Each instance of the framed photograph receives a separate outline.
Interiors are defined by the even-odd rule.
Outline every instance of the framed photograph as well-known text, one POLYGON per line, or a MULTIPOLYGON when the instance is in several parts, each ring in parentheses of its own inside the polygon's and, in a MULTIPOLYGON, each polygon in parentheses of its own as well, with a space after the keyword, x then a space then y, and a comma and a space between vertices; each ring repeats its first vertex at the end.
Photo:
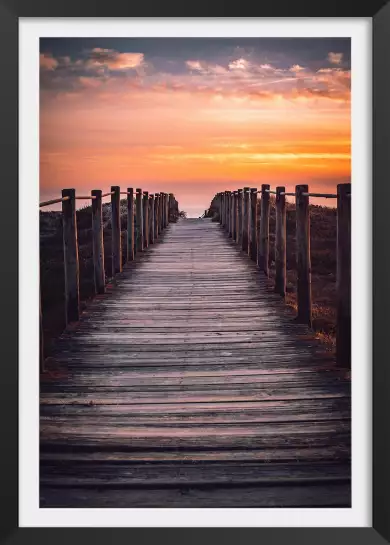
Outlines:
POLYGON ((0 37, 4 53, 4 78, 1 90, 4 178, 3 273, 3 406, 2 537, 5 543, 41 539, 143 540, 259 540, 304 543, 390 543, 387 403, 386 316, 389 301, 387 236, 389 111, 390 4, 371 8, 371 16, 352 16, 342 13, 308 16, 298 4, 287 18, 266 13, 259 16, 146 17, 117 11, 109 14, 89 5, 59 8, 41 2, 23 5, 0 5, 0 37))

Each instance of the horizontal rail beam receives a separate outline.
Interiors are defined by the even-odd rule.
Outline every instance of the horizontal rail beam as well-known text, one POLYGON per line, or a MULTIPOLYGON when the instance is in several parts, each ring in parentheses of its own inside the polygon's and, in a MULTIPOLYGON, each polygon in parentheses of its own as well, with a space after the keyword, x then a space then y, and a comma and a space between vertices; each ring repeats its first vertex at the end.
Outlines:
POLYGON ((38 207, 42 207, 47 206, 53 204, 64 202, 64 201, 69 200, 70 197, 68 196, 65 197, 59 198, 47 201, 41 202, 38 207))
POLYGON ((96 198, 96 196, 90 195, 86 196, 75 196, 75 199, 92 199, 92 200, 96 198))
POLYGON ((302 196, 307 197, 328 198, 337 198, 337 194, 316 193, 305 192, 304 193, 303 191, 302 196))

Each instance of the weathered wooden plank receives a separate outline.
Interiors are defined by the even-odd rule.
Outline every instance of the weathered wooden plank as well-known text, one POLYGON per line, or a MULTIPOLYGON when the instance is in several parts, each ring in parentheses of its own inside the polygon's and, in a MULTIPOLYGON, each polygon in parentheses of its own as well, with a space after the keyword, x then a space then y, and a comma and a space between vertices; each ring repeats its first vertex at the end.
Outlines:
MULTIPOLYGON (((289 430, 286 434, 273 434, 257 432, 243 434, 231 426, 225 429, 218 426, 199 434, 199 428, 186 428, 186 433, 181 432, 181 428, 176 428, 172 430, 167 427, 151 428, 145 431, 143 427, 109 426, 102 424, 97 430, 96 426, 62 425, 60 431, 57 425, 44 422, 41 426, 41 434, 44 434, 45 440, 41 446, 41 450, 55 450, 59 451, 80 450, 112 450, 119 449, 134 452, 147 449, 151 451, 165 450, 184 450, 188 449, 207 450, 211 448, 232 450, 250 448, 281 448, 292 447, 296 448, 315 447, 344 444, 347 449, 349 445, 349 432, 335 431, 329 426, 329 430, 311 434, 309 428, 306 432, 289 430)), ((324 423, 318 422, 316 427, 324 423)), ((262 423, 261 428, 267 425, 262 423)), ((246 426, 241 424, 241 429, 246 426)))
MULTIPOLYGON (((179 391, 169 392, 169 403, 198 403, 213 402, 217 403, 271 400, 276 401, 295 399, 306 399, 327 398, 346 397, 345 389, 337 385, 330 387, 320 387, 289 388, 255 389, 243 388, 228 390, 210 389, 206 391, 195 390, 184 392, 179 391)), ((163 393, 140 391, 130 393, 123 389, 110 393, 94 393, 84 392, 80 393, 74 392, 70 393, 64 392, 43 392, 41 398, 42 404, 108 404, 129 404, 150 403, 163 404, 168 402, 167 395, 163 393)))
POLYGON ((203 489, 187 487, 184 493, 181 489, 167 490, 163 489, 145 490, 117 490, 113 489, 105 493, 99 490, 81 489, 71 489, 67 490, 55 488, 46 489, 40 495, 40 507, 113 507, 117 508, 140 507, 169 507, 173 508, 198 507, 294 507, 349 507, 351 494, 350 485, 342 483, 331 487, 327 484, 312 486, 304 486, 300 484, 293 486, 260 486, 253 488, 242 487, 230 490, 223 487, 209 487, 203 489))
POLYGON ((102 465, 95 462, 87 465, 81 463, 69 465, 64 465, 59 469, 56 464, 41 464, 41 479, 44 484, 51 487, 77 488, 88 487, 98 487, 109 488, 113 486, 130 488, 175 488, 182 485, 194 487, 218 485, 235 486, 244 485, 249 486, 286 485, 290 486, 302 484, 307 485, 331 484, 347 482, 349 477, 349 470, 347 464, 323 463, 301 463, 279 464, 274 463, 245 465, 236 463, 227 463, 201 464, 184 463, 179 466, 172 464, 165 464, 162 468, 155 465, 109 463, 102 465))
POLYGON ((249 354, 235 353, 226 354, 220 352, 205 356, 194 351, 183 355, 178 353, 174 354, 167 352, 156 352, 152 354, 134 352, 129 355, 116 352, 112 354, 103 355, 99 354, 83 355, 72 354, 65 352, 56 355, 55 362, 66 369, 68 373, 73 372, 76 367, 85 370, 94 369, 98 372, 108 367, 113 370, 123 370, 127 369, 147 371, 149 369, 154 372, 163 368, 179 370, 189 369, 194 370, 202 370, 219 369, 227 372, 232 369, 273 370, 288 369, 298 364, 311 372, 318 370, 321 364, 323 369, 332 370, 335 361, 318 353, 317 364, 313 365, 313 354, 296 354, 292 357, 288 354, 280 354, 277 358, 273 358, 271 354, 260 359, 253 352, 249 354))
POLYGON ((128 452, 116 450, 104 451, 73 451, 65 452, 41 451, 41 460, 49 463, 58 462, 79 462, 85 464, 98 461, 105 463, 113 462, 118 463, 181 463, 187 462, 192 463, 213 464, 217 462, 252 463, 258 462, 267 463, 273 462, 284 463, 288 462, 305 463, 316 463, 330 461, 343 464, 350 462, 350 451, 344 445, 338 446, 331 445, 318 448, 314 447, 296 448, 284 448, 232 450, 183 450, 179 452, 171 451, 146 451, 128 452))
POLYGON ((41 416, 43 420, 52 420, 56 421, 67 420, 77 417, 85 421, 101 418, 101 422, 107 419, 115 421, 131 422, 132 425, 138 425, 147 422, 153 425, 171 425, 180 423, 197 424, 210 423, 214 424, 240 422, 266 422, 270 423, 274 421, 289 422, 293 420, 302 421, 313 421, 345 419, 350 418, 350 400, 346 398, 328 398, 323 399, 295 400, 272 401, 264 400, 260 402, 228 403, 223 404, 213 403, 194 404, 186 403, 179 405, 173 403, 156 406, 156 404, 122 405, 118 406, 108 405, 66 405, 61 407, 50 405, 41 405, 41 416))
MULTIPOLYGON (((77 424, 82 426, 91 425, 97 427, 110 424, 120 427, 130 425, 143 428, 167 427, 174 433, 176 428, 184 425, 188 427, 197 427, 209 424, 216 426, 240 426, 244 424, 255 424, 262 425, 266 423, 283 422, 287 423, 302 422, 312 423, 337 420, 336 416, 330 412, 316 414, 304 412, 300 414, 274 414, 268 415, 268 420, 261 412, 255 413, 238 413, 235 408, 234 421, 229 420, 227 415, 211 413, 193 414, 184 414, 180 411, 179 415, 173 415, 156 409, 148 414, 136 415, 131 412, 121 414, 117 407, 113 408, 119 413, 106 415, 99 410, 96 415, 85 414, 85 410, 90 407, 80 407, 69 416, 68 412, 62 416, 52 416, 57 406, 47 406, 52 410, 41 416, 43 423, 51 422, 59 426, 66 424, 72 424, 72 420, 77 420, 77 424)), ((67 406, 68 410, 76 407, 67 406)))
MULTIPOLYGON (((118 397, 135 396, 141 395, 153 399, 155 395, 159 400, 161 396, 202 395, 210 395, 217 391, 219 395, 229 396, 230 392, 236 396, 239 390, 244 389, 250 394, 261 393, 263 397, 269 394, 271 398, 273 390, 280 389, 282 381, 242 381, 237 381, 222 383, 211 379, 207 382, 199 383, 190 381, 186 385, 185 381, 175 383, 149 384, 132 385, 128 382, 123 384, 118 380, 99 383, 99 381, 70 382, 63 385, 61 396, 74 396, 82 397, 89 394, 95 394, 95 399, 98 400, 117 393, 118 397)), ((317 388, 321 387, 322 380, 314 379, 290 380, 287 391, 293 396, 295 389, 300 391, 307 389, 312 392, 317 388)), ((47 383, 42 390, 42 398, 58 394, 53 384, 47 383)), ((338 385, 337 380, 329 383, 326 393, 333 393, 338 385)))
MULTIPOLYGON (((143 365, 135 368, 130 365, 118 370, 109 366, 103 369, 86 368, 82 366, 76 369, 69 370, 69 374, 74 381, 86 378, 91 380, 98 379, 104 380, 108 378, 119 378, 123 381, 130 380, 132 385, 136 385, 138 381, 150 384, 157 383, 161 380, 165 381, 190 380, 194 384, 198 381, 205 382, 211 377, 221 381, 232 382, 235 378, 252 380, 277 381, 283 381, 287 382, 299 376, 303 381, 307 377, 328 380, 328 374, 335 379, 338 375, 324 367, 303 367, 293 368, 289 367, 271 368, 264 368, 261 364, 254 367, 243 368, 236 365, 213 365, 192 368, 183 363, 180 369, 165 363, 156 368, 150 369, 143 365)), ((43 384, 45 384, 45 377, 43 377, 43 384)), ((46 380, 50 382, 50 378, 46 380)))
MULTIPOLYGON (((289 387, 303 387, 323 384, 324 378, 320 373, 308 373, 256 375, 252 373, 240 375, 234 374, 198 376, 191 375, 185 376, 168 376, 157 378, 153 375, 149 377, 146 372, 142 379, 134 378, 134 374, 125 372, 115 373, 111 372, 108 374, 100 373, 94 376, 89 373, 79 376, 72 373, 72 381, 63 385, 63 391, 79 390, 100 392, 115 388, 122 389, 137 390, 141 388, 145 391, 163 391, 169 388, 174 389, 179 386, 181 390, 189 388, 205 388, 221 386, 223 390, 234 388, 242 384, 250 385, 254 388, 268 388, 288 381, 289 387)), ((341 381, 336 378, 326 378, 330 386, 341 381)), ((42 391, 53 386, 50 381, 42 391)))

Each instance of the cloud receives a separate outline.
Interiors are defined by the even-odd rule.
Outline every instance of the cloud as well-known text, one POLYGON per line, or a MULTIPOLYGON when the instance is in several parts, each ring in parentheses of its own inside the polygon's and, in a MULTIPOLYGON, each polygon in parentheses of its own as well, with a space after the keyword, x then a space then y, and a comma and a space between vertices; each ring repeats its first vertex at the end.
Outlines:
POLYGON ((48 71, 52 71, 56 69, 58 65, 58 61, 50 54, 40 54, 40 69, 48 71))
POLYGON ((348 70, 344 70, 340 68, 325 68, 317 71, 317 72, 313 77, 316 81, 327 84, 328 88, 337 87, 339 88, 340 86, 345 88, 350 89, 351 83, 351 72, 348 70))
POLYGON ((298 64, 294 64, 296 65, 291 66, 289 70, 290 72, 297 73, 305 70, 306 69, 298 64))
POLYGON ((189 69, 195 71, 203 72, 203 70, 204 70, 200 61, 193 60, 190 60, 186 61, 186 64, 189 69))
POLYGON ((267 71, 275 71, 275 69, 272 65, 268 64, 260 64, 259 67, 260 70, 267 71))
POLYGON ((94 68, 105 67, 110 70, 117 71, 139 68, 144 62, 144 53, 122 53, 112 49, 95 48, 90 51, 88 60, 86 64, 87 68, 94 68))
POLYGON ((243 58, 240 58, 236 60, 231 62, 230 62, 228 66, 230 70, 247 70, 249 67, 250 62, 243 58))
POLYGON ((332 64, 340 65, 343 59, 343 53, 339 53, 331 52, 328 55, 328 61, 332 64))
POLYGON ((227 57, 209 60, 196 58, 186 60, 184 65, 176 62, 170 69, 166 62, 162 71, 146 62, 143 53, 126 53, 111 49, 101 48, 83 50, 78 58, 60 57, 54 58, 51 54, 41 55, 41 64, 44 70, 41 74, 41 87, 59 98, 65 93, 82 93, 87 98, 91 95, 113 101, 137 96, 145 102, 148 93, 158 93, 161 101, 168 100, 169 94, 176 93, 178 98, 187 95, 202 95, 205 100, 220 100, 225 99, 231 103, 247 101, 254 104, 259 101, 302 100, 334 100, 348 104, 350 100, 350 72, 338 66, 324 67, 314 71, 297 63, 276 66, 262 61, 247 60, 241 55, 232 60, 227 57))
POLYGON ((187 60, 186 65, 190 70, 190 71, 205 75, 208 74, 221 75, 226 74, 227 70, 223 66, 216 64, 211 64, 204 61, 194 60, 187 60))

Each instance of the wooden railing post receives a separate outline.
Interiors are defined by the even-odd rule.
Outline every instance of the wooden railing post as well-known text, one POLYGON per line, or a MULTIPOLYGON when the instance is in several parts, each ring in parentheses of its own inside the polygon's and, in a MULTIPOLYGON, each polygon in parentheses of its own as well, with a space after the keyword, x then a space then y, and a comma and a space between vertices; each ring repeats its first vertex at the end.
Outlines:
POLYGON ((77 228, 75 197, 75 189, 62 189, 62 197, 68 197, 68 199, 62 202, 63 238, 64 260, 65 282, 65 312, 66 324, 79 320, 80 312, 79 287, 79 266, 78 251, 77 228))
POLYGON ((160 193, 161 201, 161 231, 163 231, 165 226, 165 204, 164 206, 165 198, 165 193, 160 193))
POLYGON ((228 235, 229 237, 230 229, 230 199, 231 193, 230 191, 226 191, 226 226, 225 228, 226 232, 228 235))
POLYGON ((40 290, 39 299, 39 310, 40 322, 39 326, 40 346, 40 373, 43 373, 45 370, 45 360, 44 341, 43 324, 42 311, 41 292, 40 290))
POLYGON ((156 194, 155 195, 155 237, 157 240, 161 231, 160 226, 160 194, 158 193, 156 194))
POLYGON ((151 244, 152 232, 151 234, 152 228, 152 224, 151 205, 151 199, 152 195, 149 194, 148 199, 148 233, 149 245, 151 244))
POLYGON ((133 188, 128 188, 127 191, 127 261, 133 261, 134 259, 135 246, 134 243, 134 195, 133 188))
POLYGON ((155 218, 154 222, 155 230, 155 240, 157 240, 159 235, 159 193, 155 193, 155 218))
POLYGON ((269 221, 270 203, 269 184, 262 184, 261 193, 261 206, 260 221, 258 245, 258 267, 264 272, 266 276, 269 276, 269 221))
POLYGON ((154 245, 155 235, 155 199, 154 194, 150 195, 150 243, 154 245))
POLYGON ((113 276, 118 273, 122 271, 121 246, 121 230, 120 207, 120 186, 112 186, 111 189, 112 194, 111 199, 112 216, 111 220, 112 228, 112 272, 113 276))
POLYGON ((170 222, 170 218, 173 218, 174 212, 174 203, 175 201, 174 196, 171 192, 169 195, 169 205, 168 218, 170 222))
POLYGON ((286 216, 285 193, 285 187, 280 186, 276 188, 276 217, 275 240, 275 292, 279 294, 283 297, 285 297, 286 289, 286 216))
POLYGON ((232 195, 233 202, 232 203, 232 238, 236 243, 237 231, 237 191, 234 191, 232 195))
POLYGON ((164 230, 167 226, 167 195, 164 191, 163 196, 163 224, 164 230))
POLYGON ((225 189, 224 194, 224 222, 223 224, 224 230, 226 233, 227 227, 227 192, 225 189))
POLYGON ((160 207, 161 217, 160 217, 161 233, 164 229, 164 193, 160 193, 160 207))
POLYGON ((351 184, 339 184, 337 187, 337 315, 336 338, 336 353, 338 366, 350 368, 351 364, 351 184))
POLYGON ((165 194, 165 211, 166 223, 166 227, 168 227, 169 221, 169 209, 168 194, 165 194))
POLYGON ((250 257, 253 261, 257 262, 257 188, 251 188, 250 199, 250 232, 249 253, 248 251, 250 257))
POLYGON ((229 211, 230 209, 229 216, 229 237, 233 238, 233 224, 234 204, 234 191, 230 192, 229 201, 229 211))
POLYGON ((104 256, 103 228, 102 205, 102 190, 92 190, 91 194, 94 198, 92 200, 92 232, 93 254, 94 276, 95 294, 101 294, 105 292, 105 279, 104 256))
POLYGON ((247 253, 248 251, 248 238, 249 216, 249 187, 244 187, 243 194, 243 201, 242 224, 242 244, 241 246, 243 251, 247 253))
POLYGON ((144 249, 148 248, 149 244, 149 199, 148 192, 144 190, 143 199, 143 218, 144 240, 144 249))
POLYGON ((223 222, 224 231, 227 231, 228 219, 228 211, 227 209, 228 205, 228 201, 227 197, 228 193, 227 191, 224 191, 224 195, 223 199, 224 203, 224 224, 223 222))
POLYGON ((219 224, 222 225, 222 194, 221 192, 219 193, 218 194, 219 212, 219 224))
POLYGON ((136 216, 137 238, 137 252, 142 252, 144 249, 144 242, 143 219, 143 211, 142 192, 142 188, 136 188, 136 216))
POLYGON ((237 204, 238 211, 237 218, 237 242, 240 246, 242 243, 242 236, 243 214, 243 191, 242 189, 238 189, 237 204))
POLYGON ((296 188, 296 228, 297 282, 297 294, 298 312, 297 321, 304 323, 311 327, 312 322, 311 279, 310 237, 309 197, 304 194, 308 193, 308 185, 298 185, 296 188))

